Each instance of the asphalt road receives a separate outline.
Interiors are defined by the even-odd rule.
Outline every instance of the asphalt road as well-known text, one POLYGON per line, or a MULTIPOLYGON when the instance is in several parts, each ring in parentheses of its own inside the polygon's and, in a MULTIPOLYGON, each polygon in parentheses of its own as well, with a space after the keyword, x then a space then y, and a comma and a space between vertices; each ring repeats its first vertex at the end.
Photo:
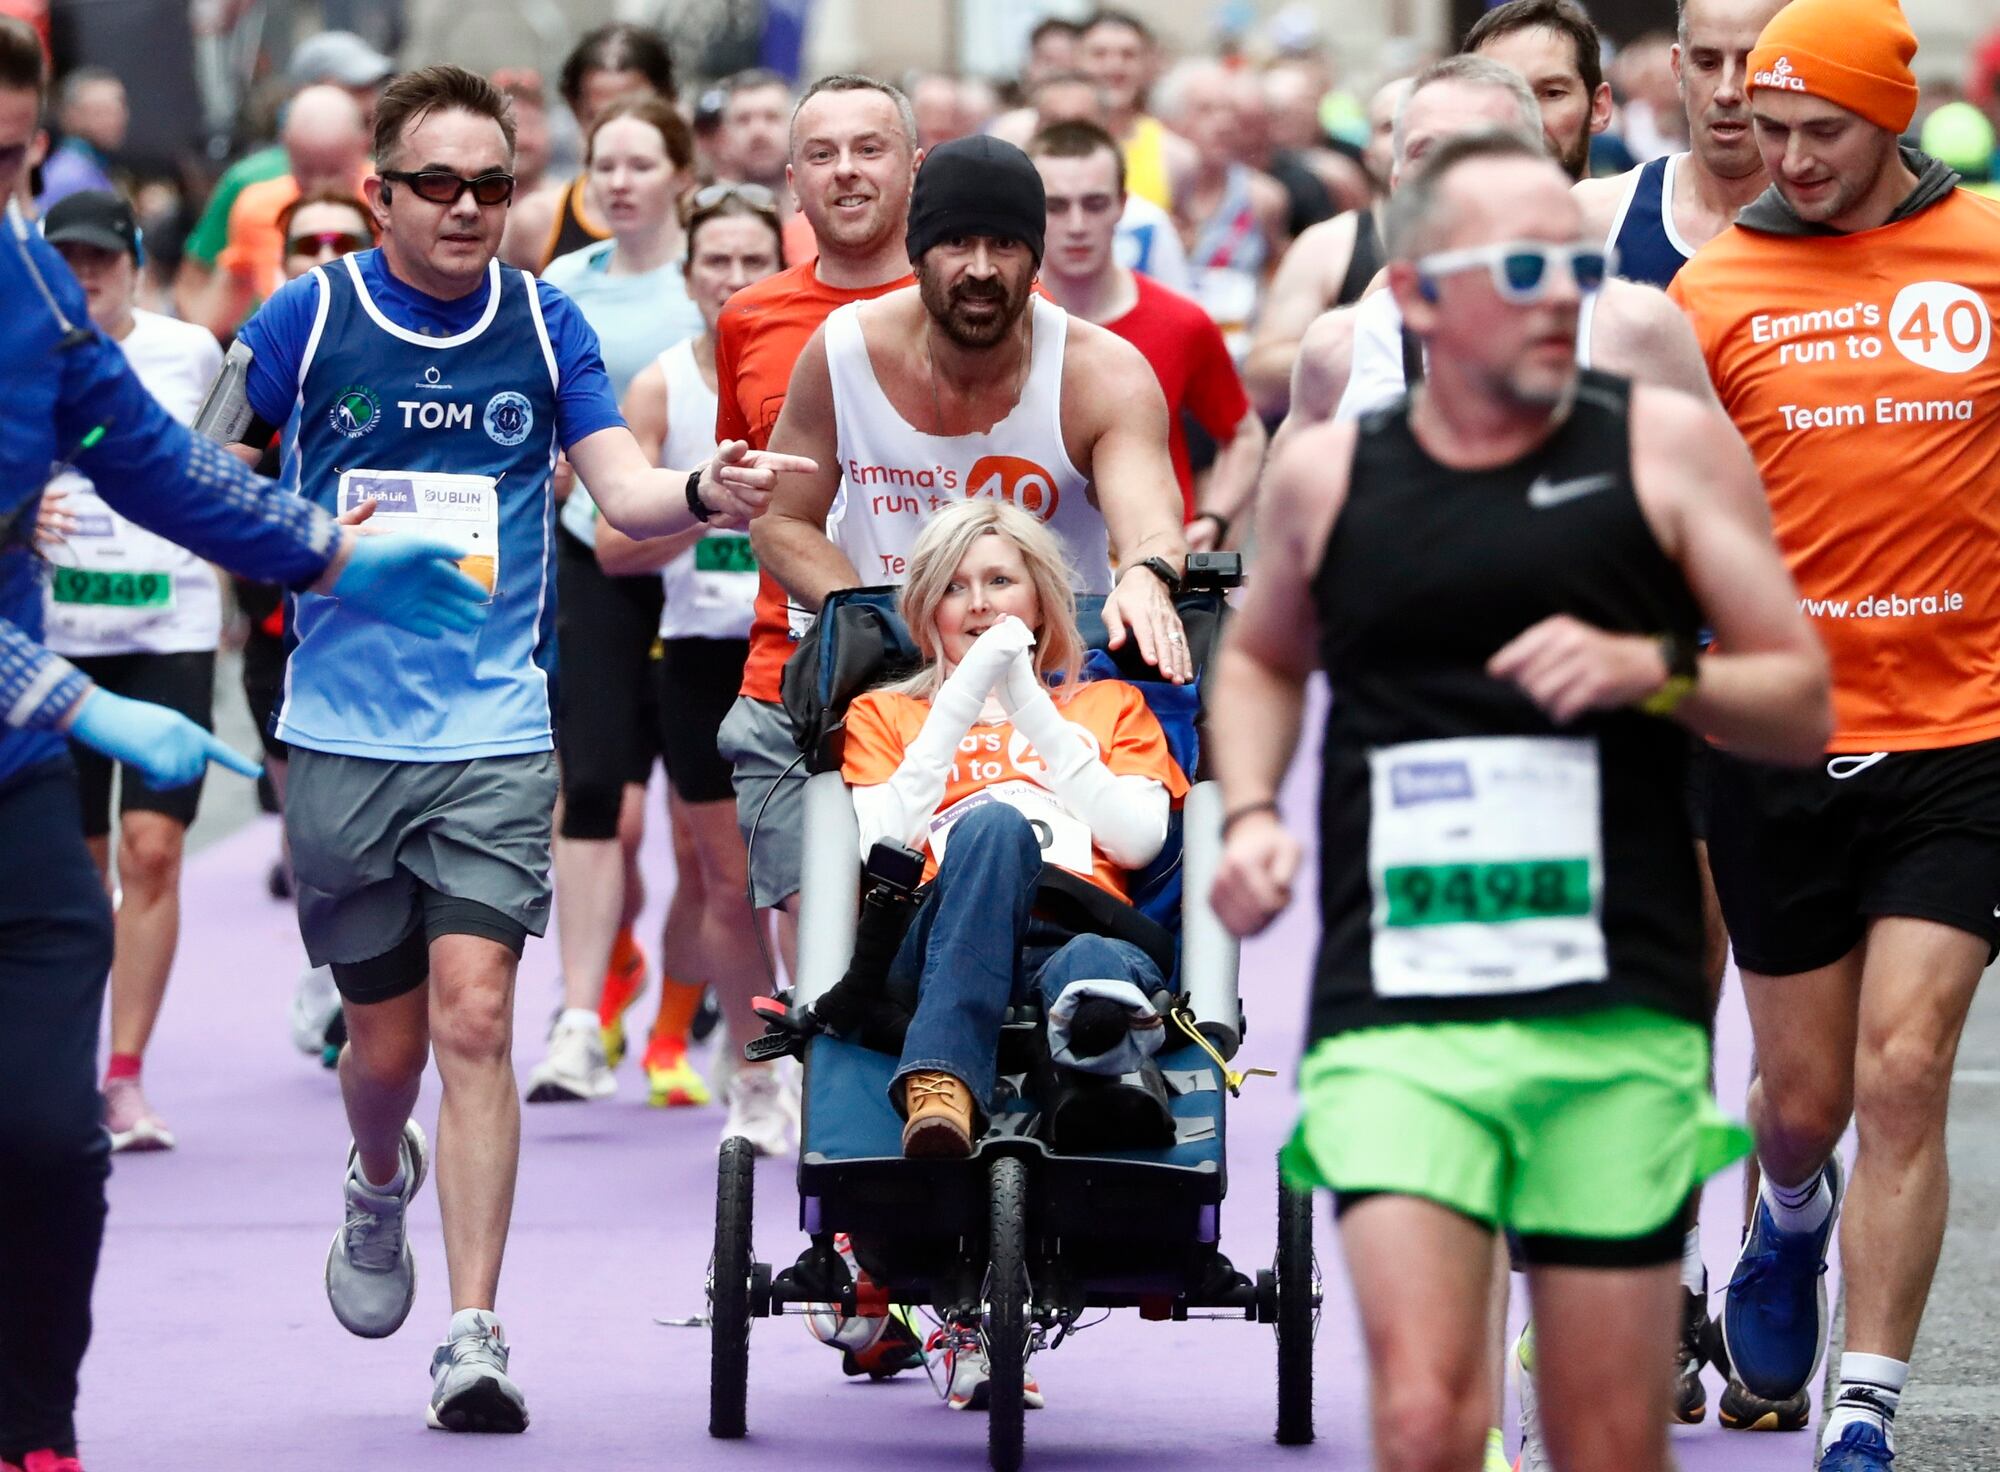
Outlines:
POLYGON ((1953 1195, 1944 1250, 1912 1364, 1912 1378, 1898 1415, 1897 1466, 1905 1472, 1992 1472, 2000 1467, 2000 976, 1990 969, 1973 1009, 1959 1055, 1954 1082, 1949 1147, 1953 1195))

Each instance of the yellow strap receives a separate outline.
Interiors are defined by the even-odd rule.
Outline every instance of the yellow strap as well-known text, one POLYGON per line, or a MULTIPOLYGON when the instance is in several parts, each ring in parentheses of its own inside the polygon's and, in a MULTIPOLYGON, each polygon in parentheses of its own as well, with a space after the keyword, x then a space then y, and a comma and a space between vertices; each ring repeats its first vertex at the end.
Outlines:
POLYGON ((1171 1019, 1221 1070, 1228 1090, 1233 1097, 1240 1096, 1241 1085, 1249 1078, 1261 1076, 1273 1078, 1277 1076, 1274 1070, 1258 1067, 1250 1068, 1240 1072, 1231 1069, 1227 1062, 1195 1026, 1191 1012, 1185 1006, 1173 1006, 1168 1013, 1171 1019))

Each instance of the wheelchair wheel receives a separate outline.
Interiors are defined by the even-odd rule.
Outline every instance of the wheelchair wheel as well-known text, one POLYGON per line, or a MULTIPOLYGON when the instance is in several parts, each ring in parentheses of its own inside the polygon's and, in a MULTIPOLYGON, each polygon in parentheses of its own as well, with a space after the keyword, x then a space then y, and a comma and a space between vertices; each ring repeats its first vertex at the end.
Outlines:
POLYGON ((715 1237, 708 1292, 711 1325, 710 1436, 717 1438, 740 1438, 746 1434, 749 1329, 751 1312, 752 1236, 755 1151, 748 1141, 739 1137, 724 1142, 719 1155, 715 1237))
POLYGON ((1294 1190, 1281 1179, 1279 1183, 1277 1256, 1275 1264, 1278 1361, 1276 1441, 1282 1445, 1306 1445, 1315 1440, 1312 1400, 1313 1376, 1312 1352, 1320 1305, 1320 1289, 1313 1248, 1313 1203, 1310 1193, 1294 1190))
POLYGON ((1023 1456, 1025 1408, 1023 1390, 1028 1331, 1027 1316, 1030 1287, 1026 1263, 1027 1176, 1024 1163, 1016 1158, 996 1157, 989 1168, 989 1203, 990 1211, 986 1333, 989 1368, 989 1459, 994 1472, 1018 1472, 1023 1456))

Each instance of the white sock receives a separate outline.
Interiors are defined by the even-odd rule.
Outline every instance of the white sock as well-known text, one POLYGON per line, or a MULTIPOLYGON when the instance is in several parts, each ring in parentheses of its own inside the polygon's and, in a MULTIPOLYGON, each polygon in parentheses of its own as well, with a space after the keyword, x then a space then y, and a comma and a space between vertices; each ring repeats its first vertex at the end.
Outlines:
POLYGON ((1777 1226, 1788 1232, 1812 1231, 1821 1226, 1832 1212, 1834 1203, 1830 1184, 1823 1169, 1801 1186, 1789 1188, 1778 1186, 1768 1175, 1764 1176, 1760 1188, 1760 1197, 1769 1209, 1777 1226))
POLYGON ((1681 1263, 1681 1285, 1687 1291, 1705 1299, 1707 1292, 1707 1276, 1702 1254, 1700 1230, 1697 1224, 1685 1233, 1681 1263))
POLYGON ((559 1030, 581 1030, 596 1034, 600 1028, 600 1019, 596 1010, 587 1008, 565 1007, 559 1016, 557 1026, 559 1030))
POLYGON ((1907 1362, 1867 1353, 1842 1353, 1838 1391, 1825 1425, 1822 1446, 1831 1447, 1849 1424, 1872 1424, 1882 1431, 1890 1450, 1894 1451, 1894 1417, 1910 1370, 1907 1362))
POLYGON ((397 1169, 387 1184, 377 1184, 370 1180, 357 1155, 354 1170, 355 1177, 371 1192, 379 1195, 390 1196, 400 1195, 404 1190, 406 1175, 399 1149, 397 1169))

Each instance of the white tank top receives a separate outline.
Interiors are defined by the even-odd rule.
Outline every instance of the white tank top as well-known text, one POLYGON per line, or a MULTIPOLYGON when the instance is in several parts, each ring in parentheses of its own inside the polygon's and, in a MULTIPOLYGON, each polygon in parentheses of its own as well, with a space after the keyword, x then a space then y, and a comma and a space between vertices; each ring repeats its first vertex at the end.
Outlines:
POLYGON ((1087 494, 1089 482, 1071 463, 1063 439, 1060 411, 1067 314, 1049 300, 1034 297, 1031 363, 1015 407, 986 433, 943 437, 919 431, 906 422, 883 393, 870 361, 855 303, 839 308, 827 318, 825 344, 833 393, 842 479, 840 520, 829 533, 850 557, 865 585, 903 583, 909 554, 922 524, 937 510, 972 495, 1002 498, 1036 515, 1062 542, 1077 592, 1103 594, 1112 588, 1107 532, 1101 515, 1087 494))
MULTIPOLYGON (((46 643, 54 652, 73 657, 214 651, 221 625, 221 595, 216 573, 203 559, 127 519, 99 496, 89 480, 72 470, 52 483, 51 490, 67 493, 64 508, 75 520, 77 530, 46 554, 51 570, 46 589, 46 643)), ((222 363, 220 346, 206 329, 135 308, 132 329, 118 344, 145 389, 181 423, 190 423, 222 363)))
MULTIPOLYGON (((665 600, 658 633, 661 639, 742 639, 748 636, 758 584, 757 565, 746 533, 713 529, 661 571, 665 600)), ((702 378, 691 340, 682 340, 658 358, 665 380, 668 428, 660 462, 671 467, 702 464, 714 454, 717 395, 702 378)))
MULTIPOLYGON (((1403 319, 1393 293, 1385 289, 1366 297, 1356 306, 1349 378, 1333 417, 1338 422, 1351 422, 1396 401, 1407 389, 1402 344, 1403 319)), ((1591 367, 1591 340, 1596 294, 1582 297, 1577 324, 1576 353, 1578 368, 1591 367)))

